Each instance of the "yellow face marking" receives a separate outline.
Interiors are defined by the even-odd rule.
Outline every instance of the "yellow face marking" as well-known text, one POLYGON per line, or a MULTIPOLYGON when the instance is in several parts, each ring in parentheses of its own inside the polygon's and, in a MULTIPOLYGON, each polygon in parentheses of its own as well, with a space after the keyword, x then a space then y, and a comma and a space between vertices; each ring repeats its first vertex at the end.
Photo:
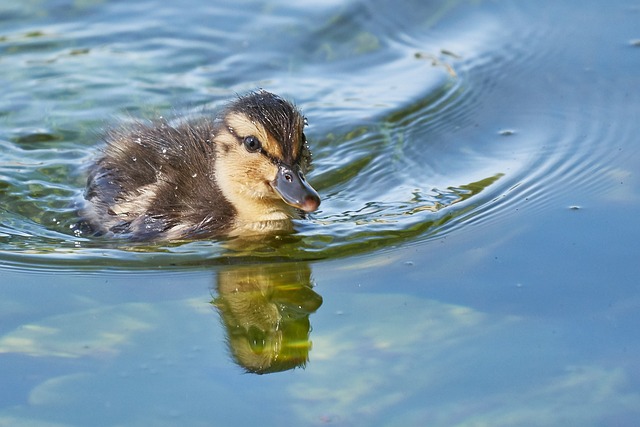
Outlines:
MULTIPOLYGON (((224 195, 231 203, 237 211, 237 227, 241 224, 257 224, 267 221, 273 221, 280 222, 294 216, 295 212, 285 204, 270 184, 276 177, 279 168, 265 156, 247 151, 242 144, 239 144, 234 130, 234 134, 223 132, 216 138, 218 146, 215 174, 217 182, 224 195)), ((260 137, 255 132, 253 136, 260 137)))
POLYGON ((283 155, 280 143, 271 136, 261 124, 254 122, 244 115, 239 113, 234 113, 226 117, 226 122, 231 128, 234 135, 240 138, 243 138, 249 136, 254 136, 258 138, 262 145, 262 149, 268 153, 271 156, 277 159, 282 159, 283 155))
MULTIPOLYGON (((286 160, 281 143, 260 123, 253 121, 243 113, 233 112, 224 117, 225 125, 215 139, 217 147, 215 174, 216 180, 225 197, 236 208, 236 227, 256 232, 264 228, 283 229, 290 219, 298 215, 297 211, 286 203, 273 187, 272 182, 276 179, 279 169, 278 163, 286 160), (244 147, 243 138, 253 136, 260 140, 262 153, 251 152, 244 147)), ((301 147, 297 143, 294 151, 297 157, 301 147)))

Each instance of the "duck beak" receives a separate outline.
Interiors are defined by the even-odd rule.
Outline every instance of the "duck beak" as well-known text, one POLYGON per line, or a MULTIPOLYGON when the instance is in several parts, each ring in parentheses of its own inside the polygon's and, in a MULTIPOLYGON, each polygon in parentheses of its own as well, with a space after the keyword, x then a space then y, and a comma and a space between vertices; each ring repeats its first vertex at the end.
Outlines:
POLYGON ((303 175, 297 168, 295 170, 285 165, 281 164, 278 168, 278 172, 275 179, 270 184, 274 189, 287 204, 307 212, 312 212, 318 209, 320 202, 319 194, 308 184, 303 175))

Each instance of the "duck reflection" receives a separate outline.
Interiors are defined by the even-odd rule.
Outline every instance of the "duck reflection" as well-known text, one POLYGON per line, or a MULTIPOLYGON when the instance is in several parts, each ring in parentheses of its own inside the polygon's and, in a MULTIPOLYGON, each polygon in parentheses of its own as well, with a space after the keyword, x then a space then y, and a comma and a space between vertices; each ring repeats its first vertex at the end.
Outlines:
POLYGON ((319 308, 322 303, 322 297, 312 290, 311 270, 307 263, 283 263, 279 264, 249 265, 226 267, 220 270, 217 279, 218 296, 212 302, 219 312, 226 329, 228 345, 231 353, 236 362, 247 371, 259 374, 277 372, 305 366, 311 348, 309 316, 319 308))

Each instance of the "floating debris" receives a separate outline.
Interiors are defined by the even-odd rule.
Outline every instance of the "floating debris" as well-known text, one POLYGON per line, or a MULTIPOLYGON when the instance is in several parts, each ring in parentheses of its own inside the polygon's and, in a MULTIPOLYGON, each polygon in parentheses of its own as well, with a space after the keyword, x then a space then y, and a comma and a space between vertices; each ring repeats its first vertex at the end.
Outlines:
POLYGON ((456 59, 462 59, 462 56, 455 53, 449 50, 445 49, 441 49, 441 54, 445 55, 450 56, 456 59))
POLYGON ((442 61, 434 55, 422 52, 416 52, 414 55, 415 58, 421 60, 429 60, 432 62, 432 66, 439 66, 444 67, 448 74, 455 78, 458 76, 455 71, 451 65, 442 61))

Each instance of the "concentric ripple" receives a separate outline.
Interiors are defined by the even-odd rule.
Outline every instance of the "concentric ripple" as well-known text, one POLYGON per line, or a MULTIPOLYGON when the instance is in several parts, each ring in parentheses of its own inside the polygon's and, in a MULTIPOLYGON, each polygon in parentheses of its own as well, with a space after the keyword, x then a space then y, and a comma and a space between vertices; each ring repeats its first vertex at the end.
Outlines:
MULTIPOLYGON (((123 17, 122 27, 113 26, 114 41, 71 24, 47 25, 28 34, 5 34, 0 41, 0 48, 15 59, 6 63, 7 95, 0 104, 3 125, 0 135, 0 260, 17 268, 134 268, 194 266, 262 259, 324 259, 393 248, 401 244, 425 244, 467 227, 491 222, 520 209, 544 209, 571 205, 574 187, 602 192, 608 160, 617 153, 611 142, 630 139, 631 127, 606 125, 625 112, 602 108, 597 117, 584 112, 581 104, 618 105, 624 93, 614 90, 606 94, 567 92, 557 99, 546 98, 535 89, 546 85, 561 93, 569 82, 590 80, 587 66, 581 74, 559 77, 545 75, 545 65, 571 53, 554 41, 566 39, 561 29, 531 26, 533 11, 513 6, 483 14, 452 1, 428 8, 398 8, 395 1, 354 4, 344 10, 332 5, 313 9, 318 22, 296 19, 296 14, 252 18, 237 10, 205 9, 195 25, 183 34, 163 34, 163 25, 154 25, 155 38, 123 44, 136 17, 123 17), (234 92, 261 87, 291 96, 309 117, 315 168, 309 178, 323 198, 320 211, 297 223, 297 234, 255 242, 239 241, 142 244, 82 236, 75 231, 76 211, 84 186, 84 168, 94 156, 101 126, 117 122, 121 111, 149 110, 171 115, 176 110, 162 105, 171 99, 220 100, 234 92), (231 20, 256 19, 245 39, 204 30, 207 19, 222 13, 231 20), (275 45, 273 63, 258 45, 275 19, 296 39, 268 37, 275 45), (139 74, 120 76, 129 56, 144 52, 139 74), (121 76, 133 90, 132 97, 120 88, 121 76), (92 75, 97 64, 115 64, 92 75), (165 66, 153 69, 154 57, 162 59, 165 66), (89 73, 81 78, 72 71, 79 68, 89 73), (216 42, 216 52, 208 51, 208 42, 216 42), (264 63, 276 64, 265 75, 264 63), (223 83, 229 88, 219 89, 213 82, 223 83), (141 107, 142 99, 156 104, 141 107), (171 65, 166 65, 170 58, 181 58, 171 65), (167 91, 162 85, 178 83, 167 91), (244 59, 255 52, 254 62, 244 59)), ((172 18, 166 11, 157 15, 158 22, 172 18)), ((141 13, 153 13, 141 3, 141 13)))

